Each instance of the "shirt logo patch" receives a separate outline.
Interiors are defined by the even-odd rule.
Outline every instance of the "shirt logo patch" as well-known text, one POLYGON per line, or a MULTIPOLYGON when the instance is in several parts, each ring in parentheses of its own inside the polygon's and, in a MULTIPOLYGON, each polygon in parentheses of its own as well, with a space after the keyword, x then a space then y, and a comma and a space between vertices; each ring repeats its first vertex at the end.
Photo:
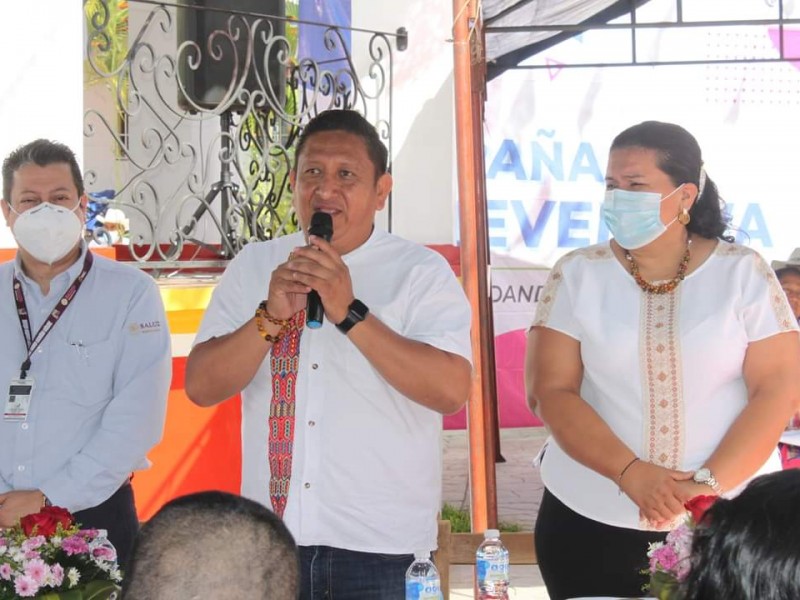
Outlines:
POLYGON ((151 321, 135 323, 130 323, 129 328, 130 333, 134 334, 141 333, 147 333, 156 332, 161 330, 161 323, 159 320, 151 321))

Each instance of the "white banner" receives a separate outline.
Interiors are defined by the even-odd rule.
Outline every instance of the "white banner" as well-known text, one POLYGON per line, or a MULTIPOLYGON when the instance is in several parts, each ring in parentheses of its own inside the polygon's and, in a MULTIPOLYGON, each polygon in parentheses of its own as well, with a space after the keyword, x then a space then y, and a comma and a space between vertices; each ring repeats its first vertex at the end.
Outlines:
MULTIPOLYGON (((563 254, 610 238, 600 216, 608 148, 614 136, 630 126, 649 119, 678 123, 692 133, 699 142, 709 177, 715 182, 731 216, 735 240, 757 249, 767 260, 786 259, 800 243, 800 186, 797 181, 800 147, 800 62, 752 63, 644 67, 564 68, 569 63, 627 62, 630 58, 630 31, 590 31, 551 48, 530 61, 546 69, 508 71, 489 84, 485 134, 489 243, 493 258, 492 295, 494 307, 501 413, 520 415, 526 410, 521 390, 525 332, 533 318, 537 296, 548 269, 563 254)), ((713 60, 747 57, 776 58, 781 34, 775 26, 637 30, 638 61, 713 60)), ((776 8, 754 0, 683 0, 684 20, 777 18, 776 8)), ((674 1, 652 0, 637 11, 638 22, 675 21, 674 1)), ((800 28, 783 28, 784 56, 800 58, 800 28)), ((794 6, 784 2, 787 18, 800 16, 794 6)), ((528 423, 516 418, 511 425, 528 423)))

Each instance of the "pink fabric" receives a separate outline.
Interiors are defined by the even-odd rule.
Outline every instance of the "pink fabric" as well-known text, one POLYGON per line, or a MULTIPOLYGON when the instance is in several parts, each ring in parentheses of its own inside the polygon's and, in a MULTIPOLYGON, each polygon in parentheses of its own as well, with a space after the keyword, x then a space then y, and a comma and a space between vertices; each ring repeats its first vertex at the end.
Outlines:
MULTIPOLYGON (((521 329, 502 334, 495 337, 495 355, 499 418, 500 428, 511 428, 541 426, 542 422, 536 416, 532 414, 527 406, 524 387, 524 362, 526 338, 526 331, 521 329)), ((444 428, 448 430, 466 428, 466 407, 457 413, 444 418, 444 428)))

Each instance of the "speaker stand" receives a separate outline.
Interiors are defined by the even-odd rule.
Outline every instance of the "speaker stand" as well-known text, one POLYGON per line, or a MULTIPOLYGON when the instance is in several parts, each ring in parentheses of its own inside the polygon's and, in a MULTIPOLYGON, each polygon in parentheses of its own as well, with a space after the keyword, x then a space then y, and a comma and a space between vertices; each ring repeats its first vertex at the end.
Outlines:
POLYGON ((181 229, 184 239, 211 250, 220 257, 230 259, 236 254, 237 238, 236 232, 232 228, 227 214, 230 207, 234 204, 239 188, 237 184, 233 182, 231 168, 233 143, 231 139, 232 125, 232 117, 230 111, 224 111, 220 116, 221 146, 221 156, 229 158, 220 160, 220 178, 211 187, 200 206, 195 210, 189 223, 181 229), (200 240, 190 237, 201 217, 210 210, 212 205, 218 198, 220 209, 220 222, 221 248, 216 248, 200 240))

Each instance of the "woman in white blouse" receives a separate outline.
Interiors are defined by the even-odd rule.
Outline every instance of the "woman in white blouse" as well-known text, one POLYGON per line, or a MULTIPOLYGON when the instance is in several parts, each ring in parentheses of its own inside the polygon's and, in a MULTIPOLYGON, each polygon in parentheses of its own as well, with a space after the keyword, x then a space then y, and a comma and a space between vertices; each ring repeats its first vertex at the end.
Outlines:
POLYGON ((800 397, 800 339, 798 327, 772 270, 756 252, 731 242, 716 186, 706 175, 696 139, 678 125, 649 121, 624 130, 612 143, 606 177, 607 190, 602 211, 613 240, 569 253, 556 263, 540 300, 528 340, 526 384, 529 403, 552 433, 540 464, 545 489, 535 529, 535 544, 543 579, 553 600, 582 596, 640 596, 648 542, 659 541, 684 513, 683 502, 699 494, 733 494, 754 475, 781 469, 775 446, 800 397))

